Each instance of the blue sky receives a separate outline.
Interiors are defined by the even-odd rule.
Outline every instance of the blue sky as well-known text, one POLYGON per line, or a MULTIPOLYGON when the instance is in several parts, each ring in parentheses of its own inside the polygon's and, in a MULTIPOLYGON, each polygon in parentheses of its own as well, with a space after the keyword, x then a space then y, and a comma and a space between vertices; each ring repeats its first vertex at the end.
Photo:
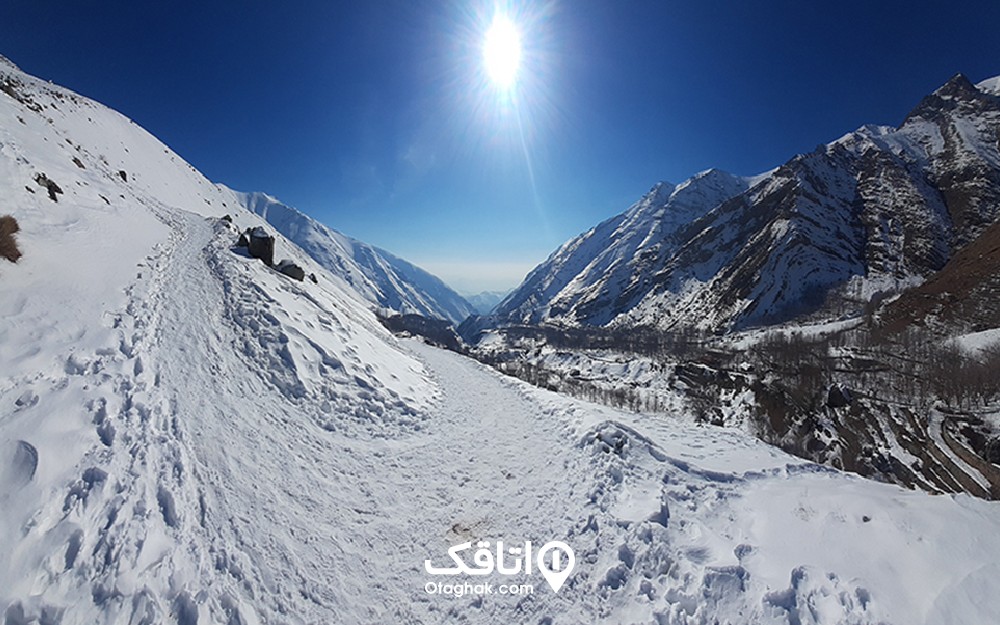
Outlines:
POLYGON ((841 1, 561 1, 501 3, 520 25, 524 51, 516 94, 500 94, 483 75, 481 41, 497 3, 417 0, 186 2, 5 0, 0 7, 0 51, 27 71, 79 91, 132 117, 214 180, 238 189, 266 191, 344 233, 388 249, 437 273, 462 291, 509 288, 562 242, 627 207, 660 179, 678 182, 709 166, 749 175, 768 169, 866 123, 898 124, 920 98, 960 71, 977 81, 1000 73, 1000 2, 841 1))

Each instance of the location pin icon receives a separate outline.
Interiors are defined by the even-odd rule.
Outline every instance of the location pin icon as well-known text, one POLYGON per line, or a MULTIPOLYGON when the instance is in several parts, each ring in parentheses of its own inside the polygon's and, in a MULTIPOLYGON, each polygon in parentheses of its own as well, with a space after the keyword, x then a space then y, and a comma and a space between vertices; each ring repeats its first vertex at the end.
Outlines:
POLYGON ((536 561, 538 568, 554 592, 558 592, 571 573, 575 565, 575 555, 572 549, 566 543, 559 541, 550 541, 543 546, 537 554, 536 561), (553 551, 550 564, 546 563, 545 556, 549 551, 553 551))

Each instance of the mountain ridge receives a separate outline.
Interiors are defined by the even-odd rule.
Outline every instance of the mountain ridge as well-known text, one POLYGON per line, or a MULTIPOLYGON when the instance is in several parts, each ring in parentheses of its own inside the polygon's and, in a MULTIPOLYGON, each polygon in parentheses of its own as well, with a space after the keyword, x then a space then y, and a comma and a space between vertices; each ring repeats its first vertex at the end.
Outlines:
POLYGON ((1000 158, 996 138, 1000 132, 1000 99, 995 95, 1000 79, 989 79, 976 86, 959 73, 916 105, 898 127, 865 126, 756 177, 738 178, 744 187, 705 184, 715 170, 704 171, 675 188, 707 189, 695 211, 657 212, 656 208, 673 208, 659 185, 630 208, 562 245, 495 309, 496 323, 549 323, 577 325, 672 328, 688 327, 724 331, 777 323, 815 314, 831 316, 854 314, 875 295, 904 290, 942 268, 953 251, 978 237, 1000 214, 1000 158))
POLYGON ((344 235, 268 194, 259 192, 234 192, 244 208, 260 216, 290 240, 296 243, 322 265, 345 275, 349 283, 371 301, 402 314, 414 314, 447 320, 457 325, 476 312, 470 303, 434 275, 384 250, 344 235))

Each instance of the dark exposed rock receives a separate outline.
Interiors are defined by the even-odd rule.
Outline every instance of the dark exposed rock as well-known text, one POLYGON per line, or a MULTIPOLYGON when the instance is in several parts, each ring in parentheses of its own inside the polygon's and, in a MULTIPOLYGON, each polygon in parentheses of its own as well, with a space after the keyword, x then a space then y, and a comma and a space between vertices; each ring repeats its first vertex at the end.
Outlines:
POLYGON ((987 229, 971 243, 958 251, 940 271, 931 276, 921 285, 904 293, 900 297, 885 305, 879 313, 879 320, 883 331, 890 334, 900 333, 914 325, 921 325, 939 330, 944 333, 951 331, 979 331, 1000 326, 1000 264, 1000 222, 987 229))
POLYGON ((247 235, 249 252, 252 257, 260 259, 268 266, 273 266, 274 260, 275 237, 268 234, 263 227, 259 226, 248 231, 247 235))
POLYGON ((120 170, 117 172, 119 177, 121 178, 123 182, 128 182, 128 177, 127 172, 123 170, 120 170))
POLYGON ((289 260, 285 259, 278 263, 275 268, 281 273, 299 281, 303 281, 305 277, 305 271, 298 265, 289 260))
POLYGON ((58 202, 57 194, 63 194, 63 190, 53 180, 49 179, 45 173, 38 173, 35 177, 35 181, 41 186, 46 188, 49 196, 51 200, 58 202))
POLYGON ((852 402, 852 397, 849 389, 843 387, 835 384, 830 386, 827 393, 826 405, 831 408, 839 408, 849 406, 852 402))

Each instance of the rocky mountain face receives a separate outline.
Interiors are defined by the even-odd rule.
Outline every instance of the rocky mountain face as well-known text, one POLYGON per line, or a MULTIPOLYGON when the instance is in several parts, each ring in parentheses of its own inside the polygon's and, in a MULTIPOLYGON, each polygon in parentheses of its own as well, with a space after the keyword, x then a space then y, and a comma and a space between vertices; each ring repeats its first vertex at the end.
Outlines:
POLYGON ((891 335, 901 333, 917 325, 935 329, 939 335, 949 335, 964 332, 978 332, 1000 327, 1000 264, 1000 221, 990 226, 970 244, 960 249, 943 268, 918 287, 907 291, 881 308, 878 319, 883 331, 891 335))
POLYGON ((643 292, 648 292, 652 277, 673 257, 684 242, 684 231, 688 224, 702 217, 722 202, 747 190, 751 181, 717 170, 708 170, 679 185, 660 182, 624 213, 611 218, 565 244, 528 275, 521 286, 501 302, 495 311, 500 317, 526 323, 535 323, 552 319, 569 319, 589 325, 604 325, 637 304, 643 292))
POLYGON ((290 240, 294 242, 324 267, 341 276, 369 301, 402 314, 413 314, 449 321, 457 325, 475 312, 473 306, 434 275, 381 249, 343 235, 267 194, 235 192, 245 208, 259 215, 290 240))
POLYGON ((1000 215, 1000 97, 996 78, 976 85, 960 74, 919 103, 898 128, 866 126, 755 178, 742 178, 710 169, 675 187, 662 182, 628 210, 563 245, 529 275, 523 284, 497 307, 495 323, 538 323, 661 328, 696 327, 705 330, 726 331, 787 321, 818 313, 842 315, 858 311, 869 300, 916 285, 941 268, 957 249, 977 239, 1000 215))

